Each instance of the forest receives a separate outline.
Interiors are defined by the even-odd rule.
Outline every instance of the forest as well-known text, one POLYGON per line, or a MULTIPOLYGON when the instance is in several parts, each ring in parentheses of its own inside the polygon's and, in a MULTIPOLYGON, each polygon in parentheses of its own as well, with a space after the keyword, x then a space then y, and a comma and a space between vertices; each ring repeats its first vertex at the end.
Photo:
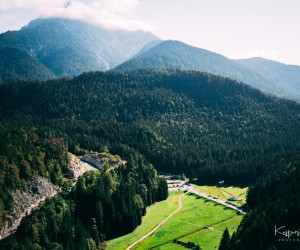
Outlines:
POLYGON ((127 145, 145 156, 147 160, 153 164, 156 169, 196 177, 203 183, 215 183, 222 178, 229 183, 251 183, 274 167, 271 162, 287 154, 298 154, 300 143, 299 113, 300 107, 297 103, 268 96, 245 85, 229 79, 194 71, 141 70, 127 73, 109 72, 88 73, 72 79, 63 79, 44 82, 22 82, 0 86, 0 121, 16 126, 31 127, 54 131, 67 142, 70 151, 78 154, 82 149, 95 150, 107 145, 111 152, 118 154, 119 145, 127 145))
POLYGON ((23 220, 17 233, 6 243, 13 249, 24 249, 28 245, 35 249, 94 249, 105 248, 103 241, 130 232, 139 224, 147 206, 168 196, 166 183, 158 179, 155 169, 198 179, 200 184, 216 183, 221 179, 230 184, 253 185, 249 192, 247 213, 237 232, 226 240, 227 249, 294 249, 292 244, 277 242, 274 236, 274 225, 284 225, 294 229, 299 226, 298 219, 293 219, 299 211, 299 192, 300 105, 295 102, 268 96, 239 82, 230 79, 194 71, 162 70, 139 70, 128 72, 95 72, 83 74, 77 77, 46 81, 18 82, 0 86, 0 116, 3 144, 1 155, 1 184, 10 178, 14 184, 1 194, 2 204, 2 218, 9 206, 11 189, 22 188, 22 178, 31 178, 36 175, 45 175, 60 186, 66 162, 56 164, 57 156, 69 151, 78 155, 90 150, 97 151, 106 145, 112 154, 118 154, 129 163, 125 166, 108 172, 89 173, 81 177, 73 189, 47 201, 42 207, 23 220))
MULTIPOLYGON (((37 210, 23 219, 16 233, 7 240, 0 243, 0 249, 100 249, 104 241, 133 231, 141 222, 142 217, 146 212, 146 207, 157 201, 163 200, 168 197, 167 183, 158 177, 157 172, 151 164, 145 160, 143 156, 128 147, 123 147, 119 150, 127 163, 123 166, 112 169, 103 168, 103 170, 95 172, 89 172, 79 178, 74 188, 63 188, 61 193, 54 198, 50 198, 37 210)), ((50 179, 53 183, 63 187, 66 182, 68 161, 67 152, 67 146, 62 139, 53 137, 54 133, 42 134, 36 129, 29 130, 17 129, 1 124, 0 130, 1 142, 1 164, 0 223, 3 224, 9 211, 13 209, 12 199, 13 191, 17 189, 26 191, 28 181, 40 175, 50 179)))
POLYGON ((12 127, 0 123, 0 225, 3 225, 8 211, 13 210, 13 203, 12 192, 17 189, 24 191, 28 188, 27 183, 34 178, 38 176, 42 176, 48 178, 54 184, 62 186, 64 181, 63 177, 66 172, 68 164, 66 144, 62 138, 55 138, 49 133, 42 136, 39 135, 37 129, 26 130, 12 127))
POLYGON ((223 236, 226 240, 221 241, 220 249, 229 250, 274 249, 294 250, 299 249, 300 238, 299 237, 299 229, 300 221, 299 217, 300 205, 300 186, 299 181, 300 177, 299 158, 292 156, 288 161, 280 163, 278 169, 273 171, 259 179, 250 189, 247 198, 248 212, 243 219, 236 232, 231 236, 224 237, 225 231, 223 236), (283 235, 289 231, 291 235, 283 235))

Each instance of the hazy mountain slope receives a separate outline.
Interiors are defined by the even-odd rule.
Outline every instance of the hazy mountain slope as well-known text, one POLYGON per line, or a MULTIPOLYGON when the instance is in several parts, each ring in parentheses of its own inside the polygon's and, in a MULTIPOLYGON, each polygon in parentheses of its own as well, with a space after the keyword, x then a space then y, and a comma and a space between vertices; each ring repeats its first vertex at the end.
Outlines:
POLYGON ((296 95, 300 95, 300 67, 295 65, 288 65, 274 61, 261 58, 253 58, 249 59, 236 60, 240 63, 247 66, 252 70, 258 73, 263 76, 269 80, 278 84, 296 95))
POLYGON ((3 47, 5 48, 0 49, 0 83, 10 82, 20 80, 39 80, 50 79, 54 77, 54 74, 43 65, 37 60, 26 53, 18 49, 7 47, 3 47))
POLYGON ((232 78, 245 83, 251 86, 259 89, 265 92, 277 95, 277 96, 286 97, 291 95, 290 90, 271 80, 245 66, 242 64, 218 54, 202 49, 191 46, 178 41, 165 41, 124 63, 116 67, 117 70, 132 70, 145 68, 166 69, 196 70, 213 73, 218 75, 232 78))
POLYGON ((152 41, 147 44, 139 51, 130 59, 132 59, 139 56, 140 55, 146 52, 152 48, 158 45, 164 41, 160 40, 155 40, 153 41, 152 41))
POLYGON ((0 47, 11 47, 21 49, 39 61, 57 76, 66 75, 72 76, 77 75, 83 72, 99 70, 107 70, 129 58, 139 51, 145 45, 153 40, 157 40, 157 37, 148 32, 139 31, 133 32, 108 30, 79 21, 65 19, 51 18, 49 19, 38 19, 33 21, 19 31, 9 32, 0 35, 0 47))

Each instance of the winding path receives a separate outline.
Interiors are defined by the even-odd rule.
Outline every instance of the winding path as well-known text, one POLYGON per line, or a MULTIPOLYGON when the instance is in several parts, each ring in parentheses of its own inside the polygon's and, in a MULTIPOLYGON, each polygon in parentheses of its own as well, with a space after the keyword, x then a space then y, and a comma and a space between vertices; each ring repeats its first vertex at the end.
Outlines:
POLYGON ((161 222, 154 228, 149 232, 138 240, 133 243, 128 247, 127 246, 126 250, 129 250, 136 245, 145 239, 150 236, 156 231, 167 221, 174 215, 181 210, 182 206, 182 197, 188 193, 189 192, 186 192, 178 197, 178 208, 173 212, 166 218, 161 222))

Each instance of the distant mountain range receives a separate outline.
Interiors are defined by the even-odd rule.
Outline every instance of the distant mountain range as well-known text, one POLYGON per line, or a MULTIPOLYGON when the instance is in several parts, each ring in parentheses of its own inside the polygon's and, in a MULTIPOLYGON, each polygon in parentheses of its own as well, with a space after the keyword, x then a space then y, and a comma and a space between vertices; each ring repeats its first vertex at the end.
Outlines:
POLYGON ((13 81, 17 80, 46 79, 56 76, 74 76, 89 71, 99 71, 107 70, 128 59, 138 52, 140 49, 153 40, 158 40, 158 38, 149 32, 140 31, 132 32, 117 30, 114 31, 108 30, 79 21, 66 19, 51 18, 49 19, 37 19, 33 21, 19 31, 10 31, 0 35, 0 44, 1 54, 9 54, 14 56, 1 56, 0 63, 0 83, 13 81))
POLYGON ((300 100, 300 66, 291 66, 280 63, 258 58, 243 60, 231 60, 219 54, 202 49, 194 47, 178 41, 169 41, 157 43, 151 42, 144 47, 138 55, 118 66, 114 69, 125 71, 145 68, 164 69, 194 70, 212 73, 218 75, 231 78, 245 83, 264 92, 285 98, 300 100))
POLYGON ((0 35, 0 83, 6 83, 19 80, 42 80, 65 76, 75 76, 84 72, 95 71, 104 71, 112 69, 124 71, 149 68, 158 69, 171 69, 203 71, 230 78, 243 82, 266 93, 280 97, 300 101, 300 67, 287 65, 280 63, 260 58, 256 58, 240 60, 231 60, 219 54, 185 44, 178 41, 162 41, 152 33, 141 31, 132 32, 117 30, 107 30, 81 21, 57 18, 49 19, 37 19, 31 22, 19 31, 10 31, 0 35))

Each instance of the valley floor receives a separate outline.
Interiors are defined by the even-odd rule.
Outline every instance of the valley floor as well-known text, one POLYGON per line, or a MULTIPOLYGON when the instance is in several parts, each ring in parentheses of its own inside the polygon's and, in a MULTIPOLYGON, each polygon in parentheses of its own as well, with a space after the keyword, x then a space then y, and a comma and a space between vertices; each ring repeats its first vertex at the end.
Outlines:
POLYGON ((193 242, 195 246, 199 245, 204 250, 215 249, 219 244, 224 230, 227 227, 230 233, 236 230, 242 218, 241 214, 233 209, 191 193, 186 192, 184 196, 182 191, 171 191, 169 197, 166 201, 160 202, 149 207, 141 225, 133 232, 122 237, 108 241, 107 250, 113 249, 115 250, 130 249, 185 249, 186 248, 178 243, 184 243, 193 242), (182 205, 179 204, 182 197, 182 205))

